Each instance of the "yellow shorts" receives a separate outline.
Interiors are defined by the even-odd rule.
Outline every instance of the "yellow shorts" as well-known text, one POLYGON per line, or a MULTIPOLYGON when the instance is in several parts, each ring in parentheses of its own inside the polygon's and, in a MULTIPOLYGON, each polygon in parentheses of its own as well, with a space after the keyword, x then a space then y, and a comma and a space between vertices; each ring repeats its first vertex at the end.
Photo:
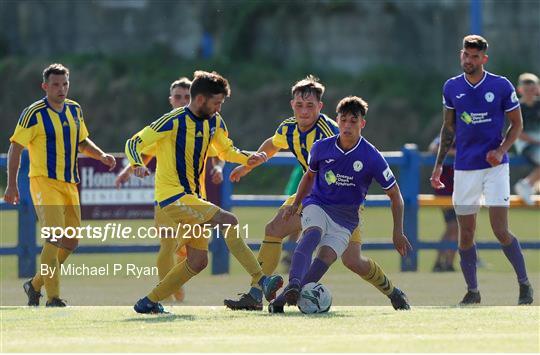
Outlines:
MULTIPOLYGON (((78 190, 76 184, 61 181, 46 177, 39 176, 30 178, 30 192, 41 227, 81 227, 81 214, 78 190)), ((61 238, 56 241, 51 243, 69 250, 74 250, 78 244, 78 239, 61 238)))
MULTIPOLYGON (((353 232, 350 239, 350 242, 354 242, 361 243, 361 229, 363 226, 363 221, 362 212, 364 208, 364 205, 361 205, 358 212, 359 216, 359 224, 358 226, 353 232)), ((296 196, 296 194, 290 195, 280 208, 284 208, 283 207, 292 205, 296 196)), ((300 212, 302 208, 302 206, 301 205, 299 211, 300 212)))
POLYGON ((193 248, 201 250, 208 250, 209 239, 202 236, 195 236, 190 233, 191 229, 189 226, 203 224, 211 220, 220 209, 219 207, 192 194, 187 194, 172 203, 164 207, 156 206, 155 211, 155 220, 157 226, 173 226, 184 225, 186 228, 180 228, 178 237, 179 249, 186 244, 193 248))

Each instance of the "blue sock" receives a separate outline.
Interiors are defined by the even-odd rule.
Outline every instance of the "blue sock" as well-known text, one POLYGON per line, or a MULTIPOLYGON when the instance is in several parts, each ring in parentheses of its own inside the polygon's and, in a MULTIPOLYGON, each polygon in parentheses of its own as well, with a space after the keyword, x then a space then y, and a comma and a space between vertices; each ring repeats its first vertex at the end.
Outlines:
POLYGON ((329 269, 329 265, 328 265, 318 258, 315 258, 312 264, 307 272, 304 277, 301 283, 301 286, 313 282, 318 282, 327 271, 329 269))
POLYGON ((501 246, 504 253, 512 265, 516 273, 518 281, 520 284, 528 282, 527 271, 526 273, 525 263, 522 251, 520 245, 519 241, 514 237, 512 241, 509 245, 501 246))
POLYGON ((248 292, 253 298, 259 302, 262 302, 262 290, 258 288, 254 287, 251 287, 249 292, 248 292))
POLYGON ((289 283, 300 283, 307 269, 311 262, 312 255, 321 239, 321 231, 317 228, 311 228, 304 233, 294 252, 291 264, 291 268, 289 274, 289 283))
POLYGON ((461 257, 460 263, 461 269, 468 287, 468 291, 478 291, 477 275, 476 272, 477 254, 476 245, 473 245, 472 247, 466 250, 459 249, 460 259, 461 257))

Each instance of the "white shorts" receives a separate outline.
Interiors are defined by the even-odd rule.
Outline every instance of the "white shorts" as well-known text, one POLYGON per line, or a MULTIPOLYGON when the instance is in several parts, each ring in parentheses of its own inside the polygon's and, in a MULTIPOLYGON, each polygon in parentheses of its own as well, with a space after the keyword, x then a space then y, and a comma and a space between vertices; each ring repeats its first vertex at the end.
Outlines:
POLYGON ((326 212, 320 207, 316 205, 309 205, 303 208, 301 221, 303 230, 305 230, 310 227, 319 227, 322 231, 322 235, 320 245, 321 246, 325 245, 333 249, 336 253, 338 258, 342 255, 348 246, 351 235, 351 232, 346 228, 334 222, 326 212))
POLYGON ((478 170, 455 170, 454 177, 453 205, 457 215, 468 215, 477 213, 483 204, 489 207, 497 206, 502 207, 509 207, 510 201, 509 164, 502 164, 495 167, 478 170))

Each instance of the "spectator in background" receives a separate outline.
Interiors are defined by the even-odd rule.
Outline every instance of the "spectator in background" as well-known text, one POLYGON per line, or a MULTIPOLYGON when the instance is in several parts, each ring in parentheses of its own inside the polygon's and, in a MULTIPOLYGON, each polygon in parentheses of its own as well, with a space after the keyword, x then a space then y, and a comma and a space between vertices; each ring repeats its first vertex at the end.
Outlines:
POLYGON ((535 75, 531 73, 524 73, 519 76, 518 87, 518 92, 521 96, 520 99, 523 122, 523 130, 519 138, 515 143, 515 147, 518 154, 522 155, 533 165, 533 169, 528 176, 520 180, 514 185, 514 189, 529 206, 535 204, 531 196, 534 194, 535 186, 540 180, 540 95, 539 78, 535 75))
MULTIPOLYGON (((448 241, 457 242, 458 238, 458 225, 456 215, 453 206, 443 207, 442 211, 445 223, 445 230, 440 241, 448 241)), ((445 250, 438 250, 438 253, 432 272, 455 272, 454 265, 453 267, 456 251, 453 249, 447 249, 445 250)), ((434 194, 437 196, 452 196, 453 190, 454 169, 452 165, 444 165, 440 180, 446 186, 441 189, 434 189, 434 194)), ((429 150, 432 154, 437 154, 440 143, 440 137, 436 137, 430 145, 429 150)), ((452 147, 449 152, 449 155, 454 156, 455 154, 455 147, 452 147)))

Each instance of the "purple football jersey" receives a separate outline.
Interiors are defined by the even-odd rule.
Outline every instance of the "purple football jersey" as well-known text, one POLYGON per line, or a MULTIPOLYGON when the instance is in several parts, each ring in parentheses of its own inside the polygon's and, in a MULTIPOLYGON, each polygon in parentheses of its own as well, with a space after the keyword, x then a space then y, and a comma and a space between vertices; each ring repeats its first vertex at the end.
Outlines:
POLYGON ((302 203, 306 206, 313 204, 320 206, 331 218, 336 223, 346 228, 352 232, 359 224, 358 209, 365 199, 369 187, 374 177, 384 190, 391 188, 396 182, 395 178, 385 159, 375 147, 362 137, 354 148, 345 152, 338 146, 338 135, 317 141, 312 148, 309 157, 309 169, 317 175, 310 195, 305 198, 302 203))
MULTIPOLYGON (((455 110, 456 124, 456 154, 454 166, 456 170, 476 170, 490 168, 491 166, 486 160, 486 155, 488 151, 495 149, 500 145, 503 139, 503 130, 505 122, 505 113, 517 109, 520 105, 513 85, 504 77, 485 72, 482 80, 475 85, 468 82, 463 73, 446 81, 443 88, 443 104, 446 108, 455 110)), ((505 153, 502 163, 508 163, 508 157, 505 153)))

